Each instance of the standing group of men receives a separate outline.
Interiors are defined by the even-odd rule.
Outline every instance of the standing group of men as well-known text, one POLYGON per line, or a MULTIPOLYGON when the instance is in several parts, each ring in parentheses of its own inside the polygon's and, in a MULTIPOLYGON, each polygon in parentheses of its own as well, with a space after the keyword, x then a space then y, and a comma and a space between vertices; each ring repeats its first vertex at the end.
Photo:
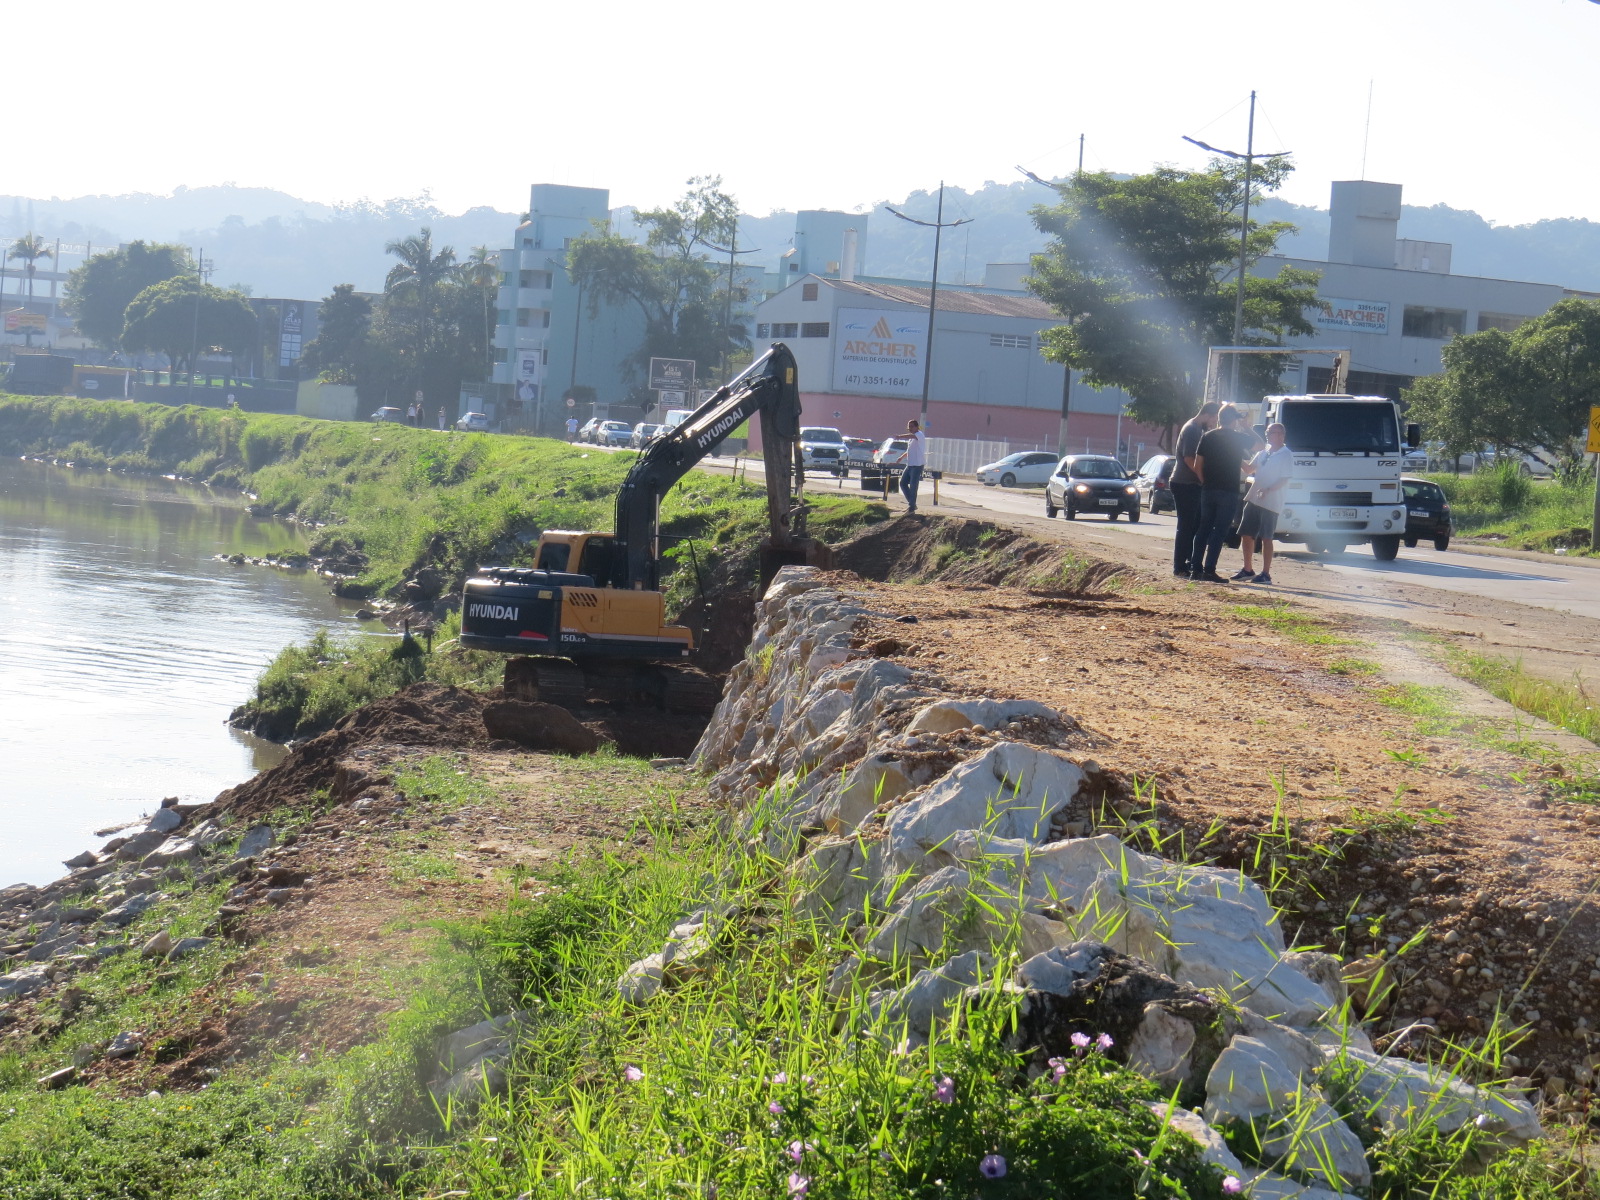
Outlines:
POLYGON ((1266 426, 1264 443, 1246 423, 1245 413, 1232 406, 1209 401, 1181 428, 1176 449, 1176 461, 1170 483, 1177 519, 1173 566, 1174 576, 1211 583, 1230 582, 1216 572, 1222 548, 1239 514, 1241 482, 1247 458, 1254 482, 1243 498, 1244 511, 1239 523, 1243 564, 1231 579, 1269 585, 1275 528, 1292 465, 1281 423, 1266 426), (1261 547, 1261 571, 1254 570, 1254 550, 1261 547))

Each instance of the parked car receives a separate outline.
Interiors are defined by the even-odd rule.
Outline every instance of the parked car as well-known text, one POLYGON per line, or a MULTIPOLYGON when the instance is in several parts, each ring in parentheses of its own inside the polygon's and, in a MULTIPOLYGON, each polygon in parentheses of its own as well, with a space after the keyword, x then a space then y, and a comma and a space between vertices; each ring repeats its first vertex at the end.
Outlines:
POLYGON ((634 426, 629 441, 631 447, 637 449, 643 449, 658 437, 664 431, 665 426, 655 423, 642 422, 634 426))
POLYGON ((874 463, 891 465, 902 464, 905 455, 909 447, 908 439, 896 437, 891 437, 885 439, 874 453, 873 458, 874 463))
POLYGON ((1160 454, 1147 459, 1136 475, 1134 481, 1142 502, 1151 514, 1156 515, 1165 510, 1175 510, 1175 502, 1170 489, 1170 482, 1177 459, 1172 455, 1160 454))
POLYGON ((870 438, 852 437, 847 435, 844 440, 846 447, 845 457, 849 465, 853 467, 860 467, 874 462, 874 454, 877 444, 870 438))
POLYGON ((1017 452, 984 466, 979 467, 975 473, 977 480, 987 486, 1015 487, 1020 486, 1035 486, 1044 484, 1054 472, 1057 458, 1052 452, 1017 452))
POLYGON ((848 475, 847 448, 843 435, 838 429, 829 427, 801 427, 799 441, 803 468, 807 470, 826 471, 839 475, 848 475))
POLYGON ((595 434, 603 422, 600 418, 591 418, 580 427, 576 436, 577 442, 591 442, 596 440, 595 434))
POLYGON ((1126 513, 1131 523, 1139 521, 1141 512, 1139 494, 1126 469, 1114 457, 1095 455, 1074 455, 1063 458, 1045 485, 1045 515, 1054 518, 1060 510, 1071 520, 1081 512, 1098 512, 1114 522, 1119 514, 1126 513))
POLYGON ((400 408, 391 406, 383 406, 372 413, 370 420, 377 422, 385 422, 404 423, 404 414, 400 408))
POLYGON ((1431 481, 1402 476, 1401 485, 1407 512, 1404 542, 1407 547, 1414 547, 1422 540, 1431 540, 1436 550, 1443 551, 1447 549, 1454 529, 1450 506, 1443 490, 1431 481))
POLYGON ((486 414, 479 412, 467 412, 455 423, 455 427, 460 430, 488 432, 490 428, 490 424, 486 414))
POLYGON ((600 423, 594 432, 594 440, 598 445, 617 446, 628 446, 632 436, 632 428, 625 422, 618 420, 607 420, 600 423))

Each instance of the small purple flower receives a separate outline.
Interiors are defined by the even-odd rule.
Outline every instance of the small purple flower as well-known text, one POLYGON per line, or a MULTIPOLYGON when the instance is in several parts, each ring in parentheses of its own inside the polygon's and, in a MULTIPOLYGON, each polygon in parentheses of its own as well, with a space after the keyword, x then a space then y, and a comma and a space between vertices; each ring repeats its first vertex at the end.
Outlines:
POLYGON ((815 1149, 813 1145, 796 1140, 791 1142, 785 1152, 796 1164, 801 1162, 805 1153, 815 1149))
POLYGON ((770 1078, 773 1085, 782 1085, 788 1083, 788 1075, 784 1072, 778 1072, 770 1078))
POLYGON ((790 1173, 787 1178, 787 1194, 792 1197, 804 1197, 808 1194, 811 1183, 810 1177, 800 1175, 796 1173, 790 1173))
POLYGON ((624 1077, 628 1082, 641 1082, 644 1076, 642 1070, 638 1067, 634 1065, 630 1065, 625 1068, 624 1077))
POLYGON ((1241 1193, 1243 1189, 1242 1181, 1237 1177, 1229 1175, 1222 1181, 1221 1188, 1222 1192, 1227 1195, 1237 1195, 1241 1193))
POLYGON ((783 1106, 775 1100, 770 1102, 767 1107, 769 1112, 773 1115, 781 1115, 785 1110, 783 1106))
POLYGON ((950 1104, 954 1102, 955 1096, 954 1080, 948 1076, 944 1076, 935 1085, 933 1096, 936 1101, 943 1104, 950 1104))
POLYGON ((706 1200, 718 1200, 719 1192, 719 1186, 715 1180, 711 1180, 706 1183, 704 1193, 706 1200))
POLYGON ((801 1076, 802 1083, 809 1086, 815 1084, 816 1080, 814 1076, 807 1074, 801 1076))
POLYGON ((1108 1051, 1115 1044, 1112 1038, 1109 1034, 1102 1032, 1096 1038, 1095 1043, 1098 1049, 1103 1052, 1108 1051))
POLYGON ((1080 1057, 1086 1052, 1091 1040, 1087 1034, 1080 1032, 1074 1032, 1070 1037, 1070 1042, 1080 1057))
POLYGON ((980 1174, 989 1179, 997 1179, 1003 1177, 1007 1170, 1007 1163, 1003 1156, 996 1154, 988 1154, 980 1161, 979 1168, 980 1174))
POLYGON ((1048 1059, 1048 1066, 1052 1069, 1054 1081, 1058 1083, 1064 1078, 1067 1072, 1067 1067, 1066 1060, 1059 1057, 1048 1059))

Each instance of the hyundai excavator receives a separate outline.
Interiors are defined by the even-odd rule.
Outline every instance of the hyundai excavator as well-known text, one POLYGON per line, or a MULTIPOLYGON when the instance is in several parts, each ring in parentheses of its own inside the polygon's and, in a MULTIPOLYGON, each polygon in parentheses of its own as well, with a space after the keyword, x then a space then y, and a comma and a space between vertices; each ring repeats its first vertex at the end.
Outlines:
POLYGON ((774 343, 763 356, 645 449, 627 474, 617 498, 614 533, 547 530, 540 535, 533 567, 481 566, 463 586, 460 645, 519 656, 506 664, 505 683, 508 696, 559 703, 599 700, 653 703, 670 711, 701 712, 712 710, 721 692, 717 680, 684 666, 695 646, 690 628, 667 624, 662 592, 659 511, 664 494, 747 420, 760 418, 769 528, 760 556, 763 582, 784 564, 828 565, 829 547, 807 536, 799 437, 801 408, 794 355, 783 343, 774 343))

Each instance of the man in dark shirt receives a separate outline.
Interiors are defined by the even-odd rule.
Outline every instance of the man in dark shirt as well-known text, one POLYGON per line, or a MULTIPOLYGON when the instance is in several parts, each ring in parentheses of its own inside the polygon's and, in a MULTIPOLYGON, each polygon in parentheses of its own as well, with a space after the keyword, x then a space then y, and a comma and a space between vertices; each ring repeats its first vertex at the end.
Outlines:
POLYGON ((1200 515, 1190 552, 1191 580, 1217 583, 1227 583, 1215 570, 1223 543, 1232 527, 1240 504, 1241 467, 1246 457, 1253 452, 1258 441, 1244 426, 1244 414, 1229 404, 1219 411, 1219 427, 1204 434, 1199 443, 1194 467, 1201 484, 1200 515))
POLYGON ((1173 499, 1177 525, 1174 543, 1173 574, 1187 578, 1192 574, 1190 559, 1191 549, 1198 524, 1201 498, 1201 482, 1193 467, 1202 435, 1216 426, 1220 403, 1208 400, 1200 409, 1198 413, 1181 427, 1175 447, 1175 462, 1169 484, 1173 499))

